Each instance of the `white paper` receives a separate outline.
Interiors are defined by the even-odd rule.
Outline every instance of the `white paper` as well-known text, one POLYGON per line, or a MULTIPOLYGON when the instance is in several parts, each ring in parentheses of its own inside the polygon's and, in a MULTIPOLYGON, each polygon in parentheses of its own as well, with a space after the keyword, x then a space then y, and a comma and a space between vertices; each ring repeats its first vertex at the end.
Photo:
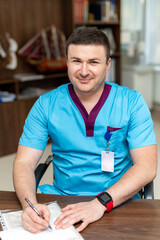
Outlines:
POLYGON ((62 229, 58 230, 51 230, 53 231, 46 229, 46 230, 42 232, 37 234, 33 234, 29 232, 22 228, 16 228, 18 229, 13 229, 0 232, 0 236, 2 240, 14 240, 12 239, 21 240, 47 240, 45 239, 50 240, 78 240, 83 239, 77 231, 76 233, 76 230, 70 228, 63 230, 62 229))
POLYGON ((22 211, 14 211, 6 213, 1 213, 5 222, 7 230, 3 231, 0 232, 0 236, 2 240, 14 240, 12 239, 21 240, 49 240, 53 239, 56 240, 83 240, 82 236, 78 233, 74 227, 75 226, 72 226, 68 228, 63 230, 64 229, 57 230, 55 229, 54 222, 61 213, 61 209, 57 203, 58 202, 54 202, 47 205, 51 213, 50 224, 53 230, 47 229, 46 230, 42 232, 37 234, 33 234, 25 230, 22 225, 21 219, 21 215, 22 211))

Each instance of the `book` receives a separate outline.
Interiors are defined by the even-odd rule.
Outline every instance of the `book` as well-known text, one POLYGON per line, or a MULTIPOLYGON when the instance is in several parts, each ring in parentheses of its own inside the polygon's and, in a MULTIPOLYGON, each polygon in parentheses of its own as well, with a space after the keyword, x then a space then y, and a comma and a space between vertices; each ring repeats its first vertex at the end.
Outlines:
POLYGON ((101 10, 102 12, 101 3, 97 2, 93 2, 95 3, 90 3, 89 10, 90 13, 93 14, 94 18, 94 20, 99 21, 101 21, 101 15, 102 17, 101 10))
POLYGON ((104 21, 110 22, 111 18, 111 2, 107 0, 108 1, 105 1, 104 5, 105 3, 104 9, 105 7, 105 14, 104 21))
POLYGON ((77 24, 78 23, 88 22, 88 0, 74 0, 74 20, 77 24))
POLYGON ((114 37, 113 32, 111 28, 104 28, 100 30, 103 31, 105 33, 109 40, 110 44, 110 53, 113 54, 115 53, 117 46, 116 47, 116 42, 114 37))
POLYGON ((88 0, 84 0, 84 21, 87 22, 88 22, 88 0))
POLYGON ((74 0, 74 21, 77 23, 81 22, 81 9, 82 1, 84 0, 74 0))
POLYGON ((57 202, 52 202, 47 204, 48 207, 51 213, 50 224, 53 230, 51 230, 47 229, 42 232, 35 234, 33 234, 25 230, 22 225, 21 216, 22 210, 1 210, 0 213, 0 221, 3 231, 0 231, 0 238, 3 240, 14 240, 12 239, 21 240, 19 239, 28 240, 45 240, 43 239, 52 240, 62 240, 60 239, 67 240, 83 240, 83 237, 76 230, 74 226, 70 226, 69 228, 56 230, 54 224, 55 219, 61 214, 61 209, 57 202))
POLYGON ((113 22, 118 20, 118 16, 116 12, 116 4, 115 0, 106 0, 100 1, 96 0, 98 1, 94 1, 89 4, 89 13, 93 15, 93 19, 91 20, 100 21, 109 22, 113 22))

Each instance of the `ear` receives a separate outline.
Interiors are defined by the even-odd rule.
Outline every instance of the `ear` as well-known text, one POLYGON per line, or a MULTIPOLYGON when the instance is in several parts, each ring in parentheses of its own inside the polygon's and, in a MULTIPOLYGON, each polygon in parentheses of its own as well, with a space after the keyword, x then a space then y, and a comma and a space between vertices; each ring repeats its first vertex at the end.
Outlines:
POLYGON ((109 58, 106 64, 106 73, 109 71, 111 63, 111 58, 109 58))
POLYGON ((66 57, 66 63, 68 69, 68 57, 66 57))

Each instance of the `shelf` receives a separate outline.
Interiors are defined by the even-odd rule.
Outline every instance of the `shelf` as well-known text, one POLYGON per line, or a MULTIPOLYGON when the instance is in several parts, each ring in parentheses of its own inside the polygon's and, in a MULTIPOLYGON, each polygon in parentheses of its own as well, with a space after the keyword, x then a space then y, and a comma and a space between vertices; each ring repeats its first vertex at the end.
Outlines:
POLYGON ((35 80, 33 76, 33 79, 25 80, 16 79, 12 78, 13 79, 8 79, 0 80, 0 85, 9 84, 23 82, 32 81, 43 80, 47 79, 60 78, 67 77, 67 75, 68 77, 67 72, 62 72, 64 73, 54 73, 46 75, 43 75, 43 78, 38 78, 40 79, 36 78, 35 80))
POLYGON ((5 80, 0 80, 0 85, 9 84, 18 83, 19 81, 20 80, 12 79, 3 79, 5 80))
POLYGON ((68 77, 67 72, 62 72, 64 73, 56 73, 52 74, 44 75, 44 79, 46 79, 59 78, 68 77))
POLYGON ((120 52, 116 52, 112 54, 111 53, 111 57, 118 58, 122 55, 121 54, 120 52))
POLYGON ((120 22, 118 21, 109 22, 103 21, 90 21, 88 22, 83 22, 73 23, 77 26, 82 26, 83 25, 87 26, 91 26, 100 25, 98 26, 102 25, 103 26, 104 25, 109 26, 120 25, 120 22))

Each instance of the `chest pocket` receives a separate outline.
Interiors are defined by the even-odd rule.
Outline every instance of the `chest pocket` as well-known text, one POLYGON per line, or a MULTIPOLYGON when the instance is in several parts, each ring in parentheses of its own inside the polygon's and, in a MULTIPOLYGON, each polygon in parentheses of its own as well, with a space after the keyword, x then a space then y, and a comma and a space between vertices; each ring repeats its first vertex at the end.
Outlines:
POLYGON ((112 151, 116 153, 119 153, 123 151, 126 146, 128 149, 128 144, 126 139, 127 135, 127 126, 117 127, 109 127, 108 125, 107 130, 108 131, 112 134, 110 139, 109 142, 109 147, 110 151, 112 151))

